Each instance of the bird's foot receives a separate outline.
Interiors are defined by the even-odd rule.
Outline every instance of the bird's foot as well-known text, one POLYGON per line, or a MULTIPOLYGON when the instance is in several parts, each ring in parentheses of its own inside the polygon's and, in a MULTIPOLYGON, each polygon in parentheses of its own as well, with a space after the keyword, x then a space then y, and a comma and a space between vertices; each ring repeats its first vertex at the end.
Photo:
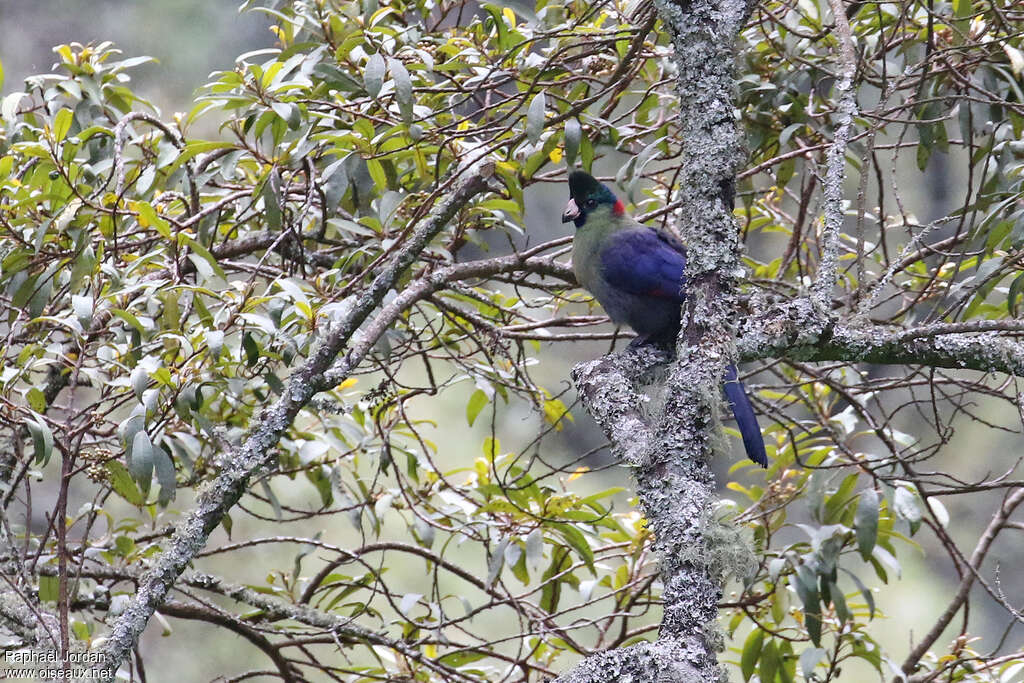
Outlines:
POLYGON ((634 350, 642 347, 651 343, 649 337, 645 335, 638 335, 628 344, 627 349, 634 350))
POLYGON ((651 348, 670 353, 674 353, 675 343, 674 337, 669 339, 659 338, 653 338, 648 335, 639 335, 630 342, 626 348, 630 350, 637 350, 643 348, 651 348))

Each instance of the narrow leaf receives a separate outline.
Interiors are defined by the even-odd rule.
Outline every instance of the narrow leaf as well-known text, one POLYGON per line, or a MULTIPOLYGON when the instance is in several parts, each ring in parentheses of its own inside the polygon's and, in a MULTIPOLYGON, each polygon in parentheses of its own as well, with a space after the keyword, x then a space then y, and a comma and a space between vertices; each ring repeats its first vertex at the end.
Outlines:
POLYGON ((395 96, 402 118, 405 123, 411 123, 413 119, 413 88, 410 76, 404 64, 398 59, 390 58, 388 61, 389 67, 395 86, 395 96))
POLYGON ((50 602, 54 603, 58 601, 59 597, 59 590, 60 582, 59 577, 53 576, 39 576, 39 587, 38 592, 40 601, 45 602, 50 602))
POLYGON ((857 537, 858 549, 863 559, 867 561, 877 541, 879 513, 879 500, 877 491, 873 488, 867 488, 861 493, 854 519, 854 525, 857 537))
POLYGON ((151 483, 154 467, 154 447, 148 434, 144 429, 137 432, 133 437, 131 452, 128 462, 128 469, 144 494, 148 494, 151 483))
POLYGON ((271 173, 263 188, 263 193, 265 212, 267 225, 270 230, 275 232, 280 230, 282 225, 282 207, 280 195, 280 189, 281 179, 280 174, 275 168, 271 173))
POLYGON ((899 517, 905 520, 909 523, 912 535, 916 532, 920 525, 922 518, 922 511, 918 503, 918 499, 914 492, 905 487, 901 486, 895 490, 893 497, 893 507, 899 517))
POLYGON ((494 584, 504 564, 504 554, 505 548, 509 542, 508 537, 501 540, 488 559, 488 572, 487 579, 485 584, 488 589, 494 584))
POLYGON ((27 422, 26 425, 32 437, 34 453, 34 462, 39 467, 44 467, 48 463, 53 451, 53 435, 47 424, 40 416, 36 416, 36 418, 27 422))
POLYGON ((169 454, 162 448, 154 448, 154 463, 157 480, 160 486, 157 502, 161 507, 165 507, 175 498, 176 492, 176 482, 174 464, 169 454))
POLYGON ((546 101, 544 93, 540 92, 534 97, 529 106, 527 114, 526 132, 530 141, 535 143, 538 142, 543 131, 545 121, 546 101))
POLYGON ((564 133, 565 155, 566 166, 572 167, 574 164, 579 152, 582 129, 578 120, 574 118, 569 118, 565 123, 564 133))
POLYGON ((384 58, 380 53, 376 53, 369 58, 363 75, 364 85, 367 92, 370 96, 375 98, 380 92, 382 88, 386 66, 386 62, 384 58))
POLYGON ((875 610, 875 601, 872 593, 860 579, 848 569, 841 568, 853 581, 864 598, 869 608, 869 615, 872 620, 874 618, 875 610))
POLYGON ((741 656, 741 670, 744 681, 749 681, 755 671, 758 660, 761 656, 764 636, 764 632, 759 628, 755 628, 747 638, 744 644, 741 656))
POLYGON ((543 560, 543 533, 539 527, 530 532, 526 539, 526 562, 531 571, 535 572, 540 570, 543 560))

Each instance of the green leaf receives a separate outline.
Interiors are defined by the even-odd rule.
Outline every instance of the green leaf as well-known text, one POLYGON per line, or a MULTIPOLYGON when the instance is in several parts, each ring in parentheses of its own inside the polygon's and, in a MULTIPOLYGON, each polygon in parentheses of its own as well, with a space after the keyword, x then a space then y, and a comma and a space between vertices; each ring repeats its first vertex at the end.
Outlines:
POLYGON ((559 399, 550 399, 543 402, 543 410, 546 421, 553 426, 557 431, 561 431, 564 426, 563 419, 569 422, 574 422, 573 416, 568 411, 564 403, 559 399))
POLYGON ((49 461, 53 451, 53 435, 50 429, 41 416, 35 414, 34 419, 27 421, 26 425, 29 431, 33 441, 33 455, 35 464, 39 467, 45 467, 49 461))
POLYGON ((386 66, 386 62, 383 56, 379 53, 374 53, 368 60, 363 75, 364 88, 370 96, 375 98, 380 92, 383 85, 386 66))
POLYGON ((174 464, 169 454, 162 448, 154 448, 154 464, 157 481, 160 486, 157 502, 161 507, 165 507, 175 498, 176 492, 176 481, 174 464))
POLYGON ((805 625, 812 642, 815 646, 820 646, 821 632, 822 627, 820 598, 817 579, 814 571, 806 564, 800 564, 795 567, 795 574, 790 578, 793 585, 804 606, 805 625))
POLYGON ((545 121, 546 103, 545 93, 541 90, 532 100, 528 108, 526 127, 526 133, 529 140, 534 143, 538 142, 543 131, 545 121))
POLYGON ((281 183, 281 177, 278 169, 273 169, 263 187, 263 195, 266 219, 268 228, 274 232, 280 231, 282 224, 282 208, 280 187, 281 183))
POLYGON ((776 679, 776 674, 780 667, 780 663, 777 646, 774 640, 770 640, 763 648, 760 659, 760 664, 758 672, 761 681, 765 683, 774 683, 776 679))
POLYGON ((845 597, 838 587, 836 583, 832 582, 828 582, 828 591, 837 616, 839 617, 841 623, 844 624, 850 620, 852 616, 846 603, 845 597))
POLYGON ((500 453, 501 448, 500 439, 489 436, 484 439, 482 446, 482 450, 485 456, 490 460, 495 459, 500 453))
POLYGON ((561 536, 577 553, 586 564, 591 573, 596 575, 594 564, 594 555, 592 550, 582 533, 573 525, 561 523, 554 523, 549 525, 560 533, 561 536))
POLYGON ((561 594, 562 581, 556 580, 551 580, 553 576, 559 575, 571 565, 569 549, 564 546, 559 546, 553 549, 551 562, 542 577, 543 588, 540 603, 541 609, 550 614, 557 610, 561 594))
POLYGON ((333 490, 328 468, 324 465, 306 470, 307 479, 313 484, 317 491, 324 507, 330 506, 333 502, 333 490))
MULTIPOLYGON (((879 569, 883 564, 896 573, 898 578, 901 574, 901 568, 897 559, 887 550, 880 545, 876 545, 872 552, 872 564, 879 563, 875 566, 877 574, 879 569)), ((887 581, 884 570, 878 575, 885 581, 887 581)))
POLYGON ((147 334, 147 330, 137 318, 135 315, 127 311, 119 309, 109 309, 111 314, 123 320, 136 330, 140 336, 144 336, 147 334))
POLYGON ((395 96, 403 121, 408 124, 412 122, 414 114, 413 109, 413 88, 410 76, 404 64, 400 60, 393 58, 389 58, 388 62, 391 75, 394 81, 395 92, 395 96))
POLYGON ((224 331, 217 329, 205 331, 205 338, 207 349, 207 353, 212 361, 217 361, 223 348, 224 338, 224 331))
POLYGON ((1021 295, 1024 287, 1024 273, 1016 277, 1010 286, 1007 299, 1008 311, 1012 317, 1019 317, 1020 311, 1018 303, 1018 299, 1021 295))
POLYGON ((77 620, 71 620, 71 628, 72 632, 77 639, 81 641, 88 641, 92 636, 94 632, 91 625, 77 620))
POLYGON ((757 663, 762 653, 762 649, 764 637, 764 632, 759 628, 756 627, 748 636, 744 644, 741 656, 741 670, 744 681, 749 681, 755 671, 757 663))
POLYGON ((58 576, 39 576, 39 587, 38 591, 40 601, 56 603, 59 599, 60 593, 60 581, 58 576))
POLYGON ((477 389, 471 396, 466 407, 466 416, 468 425, 472 427, 481 410, 491 401, 486 393, 481 389, 477 389))
POLYGON ((402 598, 398 607, 398 612, 404 616, 408 617, 408 613, 417 603, 423 595, 419 593, 406 593, 402 598))
POLYGON ((437 660, 440 663, 453 668, 458 668, 488 656, 488 652, 478 652, 470 650, 461 650, 444 655, 437 660))
POLYGON ((26 401, 30 409, 37 413, 45 413, 47 408, 47 403, 44 392, 37 387, 31 387, 26 394, 26 401))
MULTIPOLYGON (((861 659, 871 664, 876 671, 880 674, 882 673, 882 666, 883 650, 878 643, 868 636, 862 634, 861 637, 854 639, 853 644, 852 653, 854 657, 861 659)), ((954 680, 963 680, 956 677, 954 680)))
POLYGON ((145 368, 140 364, 131 372, 130 380, 133 392, 137 400, 141 402, 143 399, 143 395, 148 386, 149 380, 149 375, 145 368))
POLYGON ((565 155, 565 162, 570 169, 574 164, 579 152, 582 133, 582 128, 578 120, 574 118, 570 118, 565 121, 564 133, 565 155))
POLYGON ((131 504, 140 507, 145 504, 145 499, 143 495, 136 484, 127 468, 119 462, 111 460, 106 463, 106 468, 108 472, 109 482, 113 491, 131 504))
POLYGON ((144 494, 148 494, 151 484, 154 467, 155 448, 147 432, 143 429, 134 434, 131 451, 128 461, 128 470, 144 494))
POLYGON ((248 367, 253 367, 259 360, 259 348, 252 335, 250 332, 246 332, 243 336, 242 345, 246 358, 246 363, 248 367))
POLYGON ((196 140, 187 143, 185 147, 178 155, 172 163, 160 169, 165 173, 169 175, 193 158, 198 155, 219 149, 235 147, 234 143, 229 142, 196 140))
POLYGON ((281 505, 277 497, 274 493, 266 479, 262 479, 260 482, 262 490, 270 503, 274 511, 275 517, 279 522, 282 519, 283 513, 281 505))
POLYGON ((92 320, 94 308, 94 299, 90 296, 72 295, 72 308, 80 324, 84 330, 88 330, 92 320))
POLYGON ((61 108, 54 117, 53 134, 55 139, 58 143, 64 140, 70 128, 73 121, 73 111, 68 108, 61 108))
POLYGON ((877 541, 879 514, 879 499, 877 491, 873 488, 868 488, 861 492, 856 512, 854 518, 854 525, 857 539, 858 549, 863 559, 867 561, 877 541))
POLYGON ((916 151, 916 160, 919 170, 925 171, 928 165, 933 148, 933 139, 931 126, 918 126, 919 132, 919 140, 916 151))
POLYGON ((485 586, 489 589, 493 586, 499 575, 504 564, 505 549, 510 540, 506 537, 499 542, 490 555, 487 563, 488 571, 485 586))
POLYGON ((526 563, 530 570, 534 572, 539 571, 543 561, 543 533, 540 528, 536 528, 527 535, 526 542, 526 563))

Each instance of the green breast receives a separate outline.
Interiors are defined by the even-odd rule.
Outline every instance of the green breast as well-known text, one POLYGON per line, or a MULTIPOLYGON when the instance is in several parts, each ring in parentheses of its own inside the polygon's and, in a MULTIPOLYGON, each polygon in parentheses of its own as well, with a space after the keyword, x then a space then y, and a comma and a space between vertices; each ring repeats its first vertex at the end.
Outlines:
POLYGON ((574 237, 572 258, 574 272, 580 285, 599 298, 602 293, 604 281, 601 272, 601 261, 600 252, 607 242, 608 237, 618 228, 617 221, 610 213, 610 207, 601 207, 591 213, 585 225, 578 229, 574 237))

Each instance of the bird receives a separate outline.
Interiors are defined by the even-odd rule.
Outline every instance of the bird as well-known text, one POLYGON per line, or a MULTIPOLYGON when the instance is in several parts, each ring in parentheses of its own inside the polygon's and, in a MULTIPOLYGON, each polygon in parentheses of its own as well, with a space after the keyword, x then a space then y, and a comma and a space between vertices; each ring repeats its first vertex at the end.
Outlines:
MULTIPOLYGON (((630 326, 638 335, 629 346, 636 348, 646 344, 671 345, 680 330, 680 311, 685 298, 685 278, 686 248, 677 238, 663 231, 641 224, 628 215, 622 201, 606 186, 584 171, 575 170, 568 177, 570 197, 561 222, 575 224, 572 259, 574 272, 579 283, 593 295, 614 322, 630 326)), ((726 369, 723 387, 740 431, 747 455, 755 463, 767 468, 768 463, 763 437, 751 403, 744 386, 738 379, 736 366, 730 363, 726 369)))

